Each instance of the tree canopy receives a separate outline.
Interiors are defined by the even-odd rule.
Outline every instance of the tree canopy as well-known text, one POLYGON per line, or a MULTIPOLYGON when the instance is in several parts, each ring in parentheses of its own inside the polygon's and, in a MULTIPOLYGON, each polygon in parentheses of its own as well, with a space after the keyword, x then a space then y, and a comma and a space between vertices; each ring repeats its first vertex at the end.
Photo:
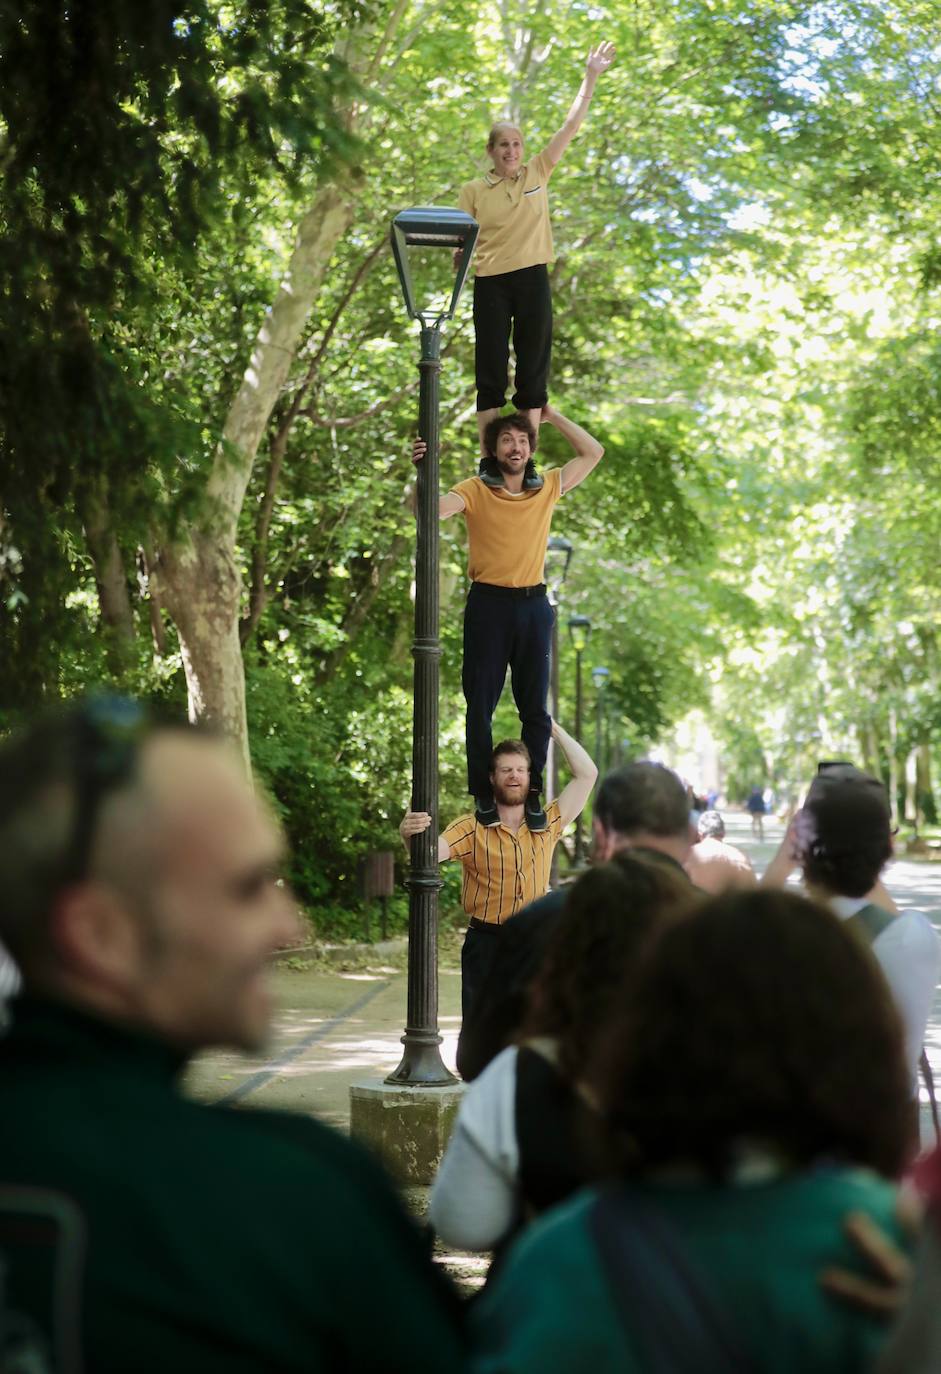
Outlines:
MULTIPOLYGON (((244 738, 289 827, 301 894, 318 909, 348 900, 361 854, 390 846, 409 791, 413 523, 404 499, 417 407, 417 341, 405 316, 387 243, 390 218, 407 204, 455 204, 459 185, 484 167, 485 134, 496 116, 516 119, 533 153, 563 121, 591 43, 608 37, 619 53, 550 186, 557 255, 552 274, 556 321, 552 400, 605 443, 603 464, 558 512, 553 527, 576 545, 560 613, 592 617, 591 659, 610 668, 602 733, 612 759, 659 744, 692 708, 703 710, 726 751, 729 791, 742 793, 759 772, 790 788, 825 754, 861 758, 929 817, 939 710, 936 547, 941 510, 933 483, 941 424, 938 221, 941 216, 941 28, 933 4, 779 0, 633 0, 605 11, 541 1, 378 0, 321 5, 308 0, 214 0, 141 6, 127 0, 25 1, 0 17, 0 709, 6 722, 34 704, 105 680, 218 719, 244 738)), ((466 546, 458 520, 442 530, 442 813, 464 807, 460 635, 466 546)), ((475 469, 472 327, 467 300, 444 338, 442 480, 449 484, 475 469)), ((571 726, 575 692, 573 656, 562 647, 562 717, 571 726)), ((564 462, 564 445, 544 429, 539 461, 564 462)), ((507 702, 496 724, 516 733, 507 702)))

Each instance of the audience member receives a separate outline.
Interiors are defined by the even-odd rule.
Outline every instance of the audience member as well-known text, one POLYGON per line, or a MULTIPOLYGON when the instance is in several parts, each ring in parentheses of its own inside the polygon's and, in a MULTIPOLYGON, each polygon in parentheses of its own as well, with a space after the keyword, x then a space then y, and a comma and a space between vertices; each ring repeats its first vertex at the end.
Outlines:
MULTIPOLYGON (((461 1369, 463 1355, 456 1301, 379 1169, 358 1148, 308 1117, 200 1106, 180 1095, 176 1079, 193 1053, 216 1045, 256 1051, 266 1038, 271 1010, 266 966, 272 952, 295 938, 297 915, 279 876, 283 841, 226 745, 186 727, 148 727, 129 703, 108 699, 78 705, 6 742, 0 749, 0 933, 20 967, 25 986, 0 1049, 0 1170, 7 1209, 14 1198, 67 1200, 74 1222, 64 1225, 56 1260, 59 1306, 79 1302, 83 1366, 100 1374, 165 1374, 169 1370, 217 1374, 461 1369)), ((46 1296, 45 1276, 34 1263, 5 1275, 8 1302, 33 1315, 46 1296)))
POLYGON ((563 1200, 590 1176, 583 1154, 584 1114, 590 1113, 580 1082, 594 1049, 594 1039, 656 929, 670 917, 690 909, 695 899, 688 882, 665 866, 623 851, 607 864, 585 873, 575 884, 554 929, 542 967, 530 989, 530 1010, 518 1045, 501 1051, 469 1088, 431 1194, 429 1220, 446 1243, 468 1250, 494 1250, 533 1216, 563 1200))
MULTIPOLYGON (((457 1068, 466 1081, 476 1078, 497 1054, 517 1038, 526 1010, 528 988, 541 962, 548 941, 565 905, 567 889, 561 887, 523 909, 506 925, 494 952, 491 969, 487 971, 462 1026, 457 1053, 457 1068)), ((637 761, 608 773, 598 788, 593 816, 593 859, 601 864, 623 850, 638 851, 680 873, 692 843, 686 789, 676 773, 653 761, 637 761)))
POLYGON ((832 913, 792 894, 761 891, 720 896, 662 933, 610 1033, 594 1074, 598 1103, 609 1130, 620 1183, 584 1192, 532 1226, 521 1239, 475 1313, 481 1371, 646 1374, 654 1370, 748 1370, 763 1374, 864 1374, 885 1339, 885 1326, 872 1314, 833 1299, 818 1281, 827 1265, 860 1272, 864 1264, 843 1230, 848 1211, 867 1213, 901 1247, 905 1243, 894 1217, 895 1179, 906 1161, 908 1089, 900 1024, 874 963, 832 913))
POLYGON ((743 851, 725 841, 725 822, 717 810, 707 810, 700 816, 698 824, 698 841, 693 846, 685 865, 687 874, 696 887, 712 896, 726 891, 752 888, 758 884, 750 861, 743 851))
POLYGON ((778 852, 762 879, 764 886, 782 884, 790 870, 799 866, 807 892, 834 911, 854 934, 869 945, 887 981, 905 1028, 907 1062, 914 1092, 926 1028, 941 967, 941 944, 927 916, 913 908, 900 913, 882 888, 879 877, 892 855, 892 824, 887 791, 879 781, 848 764, 838 764, 817 775, 778 852))

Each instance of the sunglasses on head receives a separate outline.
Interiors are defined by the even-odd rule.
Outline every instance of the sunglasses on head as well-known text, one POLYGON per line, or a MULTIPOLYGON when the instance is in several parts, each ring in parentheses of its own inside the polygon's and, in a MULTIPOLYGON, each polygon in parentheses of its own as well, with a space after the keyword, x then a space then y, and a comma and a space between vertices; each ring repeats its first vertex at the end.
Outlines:
POLYGON ((87 877, 95 830, 103 801, 109 794, 130 782, 134 776, 139 748, 148 722, 144 710, 136 701, 116 695, 104 694, 90 697, 73 714, 75 806, 72 830, 63 865, 63 881, 75 882, 87 877))

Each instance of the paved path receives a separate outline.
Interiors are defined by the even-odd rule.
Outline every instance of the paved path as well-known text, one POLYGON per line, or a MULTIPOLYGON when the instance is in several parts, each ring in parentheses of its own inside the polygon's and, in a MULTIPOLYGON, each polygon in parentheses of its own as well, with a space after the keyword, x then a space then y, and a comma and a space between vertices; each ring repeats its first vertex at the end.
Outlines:
MULTIPOLYGON (((280 1010, 270 1051, 258 1060, 221 1052, 203 1056, 190 1069, 189 1081, 194 1094, 207 1102, 230 1098, 251 1105, 289 1108, 312 1113, 344 1129, 349 1122, 348 1088, 353 1081, 385 1076, 399 1062, 406 1003, 406 983, 403 969, 378 963, 364 972, 342 973, 320 967, 280 967, 275 974, 280 1010)), ((941 921, 941 865, 899 860, 887 872, 887 886, 900 906, 924 909, 938 926, 941 921)), ((460 978, 457 968, 443 968, 440 975, 440 1019, 443 1061, 453 1070, 459 1020, 460 978)), ((728 839, 746 851, 760 873, 782 839, 783 825, 771 818, 765 818, 765 843, 751 839, 749 817, 727 812, 728 839)), ((941 1083, 941 994, 939 990, 928 1035, 928 1054, 941 1083)), ((922 1102, 923 1140, 930 1140, 927 1105, 922 1102)))

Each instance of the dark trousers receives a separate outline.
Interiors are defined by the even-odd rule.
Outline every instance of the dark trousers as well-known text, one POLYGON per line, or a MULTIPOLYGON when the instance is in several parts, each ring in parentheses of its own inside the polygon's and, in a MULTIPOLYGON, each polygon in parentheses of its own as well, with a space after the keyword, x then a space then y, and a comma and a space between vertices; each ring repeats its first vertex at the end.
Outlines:
POLYGON ((542 264, 507 273, 475 278, 474 289, 475 358, 478 411, 503 407, 507 385, 511 329, 516 360, 514 405, 518 411, 540 408, 547 403, 552 341, 552 306, 547 267, 542 264))
POLYGON ((521 723, 521 737, 531 755, 531 787, 541 791, 552 722, 546 708, 549 680, 551 640, 554 612, 542 587, 528 596, 515 589, 473 583, 465 607, 462 682, 466 703, 466 742, 469 791, 476 796, 490 791, 490 755, 493 747, 492 718, 504 687, 508 666, 511 674, 511 686, 521 723))
POLYGON ((482 987, 487 981, 503 927, 495 924, 469 926, 461 952, 462 986, 461 990, 462 1004, 462 1023, 466 1024, 473 1014, 474 1005, 482 987))

